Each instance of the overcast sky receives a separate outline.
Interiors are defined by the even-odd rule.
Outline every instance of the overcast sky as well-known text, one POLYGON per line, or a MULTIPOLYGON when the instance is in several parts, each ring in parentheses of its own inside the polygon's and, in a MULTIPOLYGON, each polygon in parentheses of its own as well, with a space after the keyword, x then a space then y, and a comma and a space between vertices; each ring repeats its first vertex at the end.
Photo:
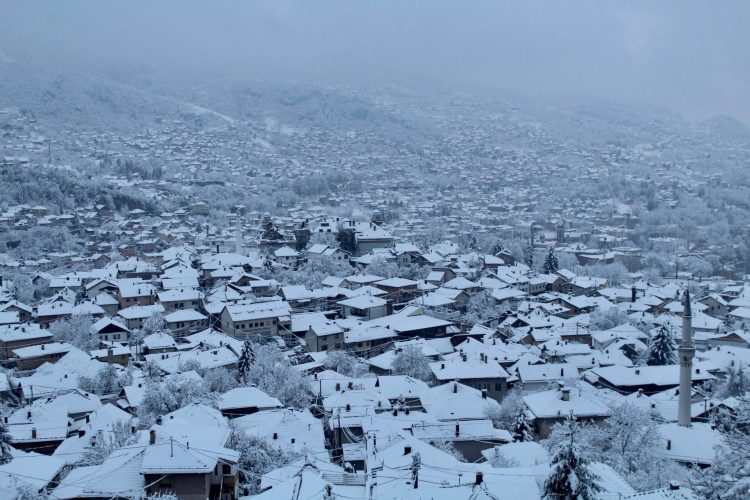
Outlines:
POLYGON ((266 2, 240 1, 44 2, 0 2, 0 48, 9 58, 64 61, 75 65, 92 61, 149 65, 166 69, 176 74, 185 69, 233 75, 325 80, 334 83, 368 80, 377 82, 426 81, 512 90, 534 97, 585 97, 660 105, 681 112, 693 120, 726 113, 750 123, 750 1, 557 1, 428 1, 266 2))

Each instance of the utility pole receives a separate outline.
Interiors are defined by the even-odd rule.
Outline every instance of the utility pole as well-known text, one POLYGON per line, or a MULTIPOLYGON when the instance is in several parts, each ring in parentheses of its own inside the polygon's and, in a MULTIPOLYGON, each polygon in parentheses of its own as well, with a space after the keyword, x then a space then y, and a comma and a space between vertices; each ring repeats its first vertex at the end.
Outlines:
POLYGON ((418 489, 419 476, 419 472, 421 465, 421 458, 419 453, 416 451, 412 457, 412 463, 411 467, 414 489, 418 489))

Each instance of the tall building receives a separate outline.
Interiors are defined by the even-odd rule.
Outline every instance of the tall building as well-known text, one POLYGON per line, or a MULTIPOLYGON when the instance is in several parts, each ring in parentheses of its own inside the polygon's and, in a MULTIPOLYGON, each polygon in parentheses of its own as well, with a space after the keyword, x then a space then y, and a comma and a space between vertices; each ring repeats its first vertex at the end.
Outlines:
POLYGON ((689 290, 686 290, 684 297, 684 305, 682 327, 682 339, 681 344, 678 350, 680 362, 680 382, 679 393, 678 426, 691 427, 691 422, 692 362, 695 352, 692 341, 692 319, 689 290))

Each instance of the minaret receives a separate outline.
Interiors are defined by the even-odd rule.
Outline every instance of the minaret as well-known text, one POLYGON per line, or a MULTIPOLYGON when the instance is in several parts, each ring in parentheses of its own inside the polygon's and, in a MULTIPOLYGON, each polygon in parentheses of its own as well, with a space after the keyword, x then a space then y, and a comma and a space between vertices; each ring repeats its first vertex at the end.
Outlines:
POLYGON ((695 352, 692 341, 692 319, 689 290, 686 290, 684 297, 684 309, 682 321, 682 341, 678 350, 680 363, 679 409, 678 412, 678 426, 691 427, 691 422, 692 362, 695 352))

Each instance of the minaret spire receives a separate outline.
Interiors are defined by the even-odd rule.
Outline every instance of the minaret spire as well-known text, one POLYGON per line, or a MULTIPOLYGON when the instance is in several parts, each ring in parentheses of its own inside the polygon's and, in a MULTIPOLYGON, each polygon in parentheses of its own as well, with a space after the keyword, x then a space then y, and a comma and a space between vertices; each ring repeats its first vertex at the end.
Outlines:
POLYGON ((691 406, 692 380, 692 362, 695 352, 692 341, 692 315, 689 290, 686 290, 684 295, 682 323, 682 339, 681 344, 678 350, 680 363, 679 409, 678 414, 678 426, 691 427, 691 406))

